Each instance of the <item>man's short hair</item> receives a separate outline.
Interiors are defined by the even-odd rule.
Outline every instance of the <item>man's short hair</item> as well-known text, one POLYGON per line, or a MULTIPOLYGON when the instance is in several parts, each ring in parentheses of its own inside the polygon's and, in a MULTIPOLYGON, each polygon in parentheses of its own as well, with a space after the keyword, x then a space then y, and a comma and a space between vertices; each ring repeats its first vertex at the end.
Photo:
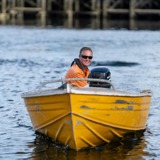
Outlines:
POLYGON ((81 56, 82 52, 86 50, 89 50, 93 53, 91 48, 87 47, 83 47, 80 49, 79 56, 81 56))

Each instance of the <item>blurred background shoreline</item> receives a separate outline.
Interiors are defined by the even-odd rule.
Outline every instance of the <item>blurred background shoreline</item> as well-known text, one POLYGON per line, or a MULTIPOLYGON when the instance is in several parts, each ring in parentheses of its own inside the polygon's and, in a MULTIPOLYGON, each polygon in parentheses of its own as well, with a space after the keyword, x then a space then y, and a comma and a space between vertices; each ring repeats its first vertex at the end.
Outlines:
POLYGON ((104 29, 118 29, 141 30, 141 29, 148 30, 159 30, 160 26, 160 0, 127 0, 129 1, 123 0, 46 0, 11 0, 13 1, 7 0, 0 0, 0 25, 24 25, 28 26, 31 25, 43 27, 49 27, 74 28, 81 29, 81 28, 104 29))

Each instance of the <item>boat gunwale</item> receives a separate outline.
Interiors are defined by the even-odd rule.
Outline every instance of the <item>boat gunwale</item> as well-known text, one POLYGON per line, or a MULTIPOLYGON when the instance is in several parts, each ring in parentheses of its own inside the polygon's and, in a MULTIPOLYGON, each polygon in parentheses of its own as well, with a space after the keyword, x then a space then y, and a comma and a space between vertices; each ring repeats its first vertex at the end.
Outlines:
POLYGON ((44 82, 39 86, 37 90, 33 91, 26 92, 21 94, 21 97, 24 98, 34 97, 47 96, 57 95, 66 94, 72 94, 70 93, 77 94, 95 95, 117 96, 121 96, 136 97, 142 97, 146 96, 151 97, 152 95, 152 93, 147 91, 148 92, 131 93, 124 91, 116 90, 111 82, 107 80, 102 79, 84 78, 70 78, 66 79, 60 78, 62 79, 56 79, 44 82), (95 87, 75 87, 68 83, 66 83, 72 80, 81 80, 79 81, 85 80, 90 82, 91 81, 100 82, 104 82, 109 83, 112 87, 113 88, 95 87), (53 83, 57 83, 58 82, 62 82, 62 86, 65 84, 66 84, 66 88, 62 87, 61 86, 57 88, 45 89, 40 89, 47 84, 53 83))
POLYGON ((67 88, 63 89, 53 89, 39 90, 31 91, 22 93, 21 96, 23 98, 35 97, 48 96, 56 95, 69 94, 84 94, 89 95, 110 96, 119 96, 136 97, 142 97, 146 96, 151 97, 152 95, 152 94, 147 92, 131 93, 124 91, 114 90, 106 88, 92 87, 85 88, 81 88, 75 87, 67 86, 67 88))

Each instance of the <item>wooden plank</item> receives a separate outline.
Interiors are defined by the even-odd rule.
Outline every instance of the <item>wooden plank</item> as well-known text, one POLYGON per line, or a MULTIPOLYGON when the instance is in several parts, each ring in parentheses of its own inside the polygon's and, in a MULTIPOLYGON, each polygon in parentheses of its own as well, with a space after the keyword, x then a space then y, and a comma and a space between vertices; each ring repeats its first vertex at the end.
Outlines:
POLYGON ((135 12, 139 14, 152 14, 150 15, 155 14, 160 14, 160 9, 135 9, 135 12))
POLYGON ((84 11, 82 12, 74 12, 75 14, 82 15, 90 15, 97 16, 98 12, 96 11, 91 11, 93 12, 88 11, 84 11))
POLYGON ((110 8, 106 11, 109 13, 119 13, 124 14, 122 13, 127 14, 129 13, 129 9, 114 9, 110 8))
MULTIPOLYGON (((35 4, 37 3, 32 0, 26 0, 24 1, 30 5, 30 6, 35 7, 36 7, 37 4, 35 4)), ((42 0, 40 1, 44 1, 46 0, 42 0)), ((17 0, 20 1, 22 0, 17 0)))
POLYGON ((37 8, 29 7, 15 7, 12 9, 18 11, 31 12, 38 12, 42 10, 42 8, 38 8, 37 6, 37 8))
POLYGON ((112 9, 116 7, 120 4, 122 4, 122 0, 116 0, 118 1, 114 1, 112 5, 111 4, 109 8, 113 8, 112 9))

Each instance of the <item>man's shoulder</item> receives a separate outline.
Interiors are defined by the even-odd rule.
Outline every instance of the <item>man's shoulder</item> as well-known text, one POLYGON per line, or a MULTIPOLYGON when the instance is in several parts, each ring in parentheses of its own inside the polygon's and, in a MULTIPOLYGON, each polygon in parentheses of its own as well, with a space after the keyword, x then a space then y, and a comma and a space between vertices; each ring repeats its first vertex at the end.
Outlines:
POLYGON ((83 73, 81 69, 75 64, 71 66, 67 73, 67 78, 68 76, 71 77, 79 77, 80 75, 83 76, 83 73))
POLYGON ((78 66, 77 64, 73 64, 71 68, 70 69, 74 72, 81 72, 81 70, 78 66))

